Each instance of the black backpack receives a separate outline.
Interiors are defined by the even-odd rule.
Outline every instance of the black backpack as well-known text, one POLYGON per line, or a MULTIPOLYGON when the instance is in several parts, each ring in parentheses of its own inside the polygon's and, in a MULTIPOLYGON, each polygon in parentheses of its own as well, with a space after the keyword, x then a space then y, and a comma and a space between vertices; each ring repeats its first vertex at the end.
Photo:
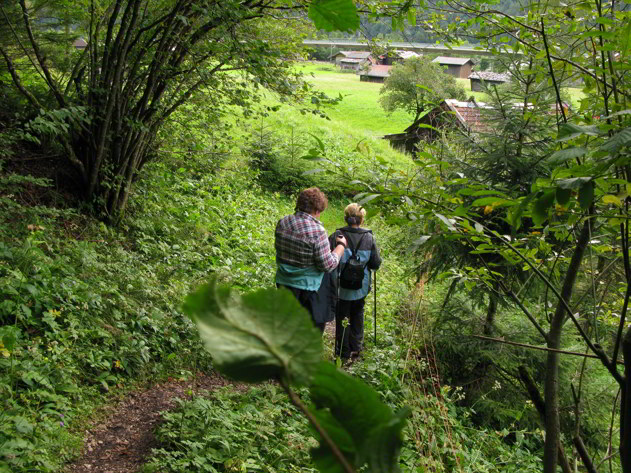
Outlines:
POLYGON ((352 248, 350 238, 347 238, 348 244, 352 253, 349 259, 346 263, 340 275, 340 287, 346 289, 353 290, 357 290, 362 288, 364 276, 364 270, 367 264, 362 264, 358 255, 357 252, 366 233, 364 233, 357 244, 356 248, 352 248))

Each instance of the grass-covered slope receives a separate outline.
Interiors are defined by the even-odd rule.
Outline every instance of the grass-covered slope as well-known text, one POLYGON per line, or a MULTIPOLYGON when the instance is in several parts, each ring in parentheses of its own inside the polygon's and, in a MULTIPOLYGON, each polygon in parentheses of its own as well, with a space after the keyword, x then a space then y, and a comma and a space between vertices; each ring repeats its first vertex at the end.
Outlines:
MULTIPOLYGON (((303 175, 303 171, 318 165, 301 157, 321 141, 325 156, 361 176, 415 166, 409 157, 393 152, 386 142, 373 138, 380 133, 371 120, 356 128, 343 118, 357 114, 348 101, 329 111, 331 121, 303 114, 286 106, 262 119, 244 122, 219 140, 216 127, 204 127, 207 117, 193 108, 186 111, 164 137, 161 159, 147 166, 135 186, 128 213, 119 227, 107 227, 79 210, 47 206, 43 202, 63 202, 63 197, 47 182, 0 171, 0 399, 0 472, 59 471, 63 463, 77 455, 91 408, 143 381, 168 376, 186 377, 213 366, 190 323, 179 310, 183 297, 213 273, 243 291, 274 285, 274 225, 279 218, 293 211, 297 191, 310 185, 319 185, 331 195, 330 207, 321 217, 329 233, 343 224, 343 207, 352 200, 338 172, 303 175)), ((415 278, 409 271, 413 261, 405 252, 411 236, 387 223, 387 215, 376 215, 367 221, 381 248, 384 263, 378 274, 377 308, 377 346, 372 341, 373 296, 366 299, 366 359, 351 370, 374 387, 390 406, 410 405, 413 411, 402 455, 403 471, 451 471, 457 466, 482 471, 518 471, 516 463, 535 464, 523 443, 511 448, 500 436, 470 426, 467 411, 454 408, 448 389, 440 390, 437 375, 421 360, 416 329, 413 314, 404 302, 415 278), (502 468, 494 466, 485 456, 502 458, 502 468)), ((313 471, 306 452, 314 444, 304 422, 271 386, 244 393, 221 392, 209 400, 196 398, 168 416, 158 435, 161 443, 147 471, 313 471), (264 418, 261 431, 250 427, 264 418)))

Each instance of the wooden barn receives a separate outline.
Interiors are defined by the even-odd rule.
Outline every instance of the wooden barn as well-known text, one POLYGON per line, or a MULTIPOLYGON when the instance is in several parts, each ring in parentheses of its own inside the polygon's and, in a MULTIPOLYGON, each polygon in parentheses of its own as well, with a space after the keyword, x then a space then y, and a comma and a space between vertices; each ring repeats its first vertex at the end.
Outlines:
POLYGON ((445 72, 457 78, 462 78, 467 79, 472 72, 472 69, 475 64, 473 60, 469 58, 449 57, 440 56, 431 61, 442 66, 447 66, 445 72))
POLYGON ((511 78, 510 74, 490 72, 491 71, 482 71, 478 72, 474 71, 469 76, 472 91, 481 92, 485 91, 486 87, 493 85, 500 85, 509 82, 511 78))
POLYGON ((88 43, 82 38, 77 38, 73 43, 73 47, 78 50, 82 50, 86 48, 88 43))
POLYGON ((383 138, 388 140, 395 149, 412 154, 416 153, 419 141, 431 142, 437 139, 439 134, 436 130, 440 130, 446 127, 457 127, 469 134, 484 129, 482 111, 488 107, 483 103, 477 103, 473 98, 466 102, 449 99, 445 100, 417 120, 402 133, 386 135, 383 138), (436 129, 423 127, 419 125, 428 125, 436 129))
POLYGON ((330 57, 331 60, 342 69, 348 69, 357 71, 366 65, 375 63, 376 62, 371 55, 371 51, 340 51, 330 57))
POLYGON ((369 82, 383 83, 389 75, 392 66, 388 65, 374 65, 369 68, 360 72, 360 81, 369 82))

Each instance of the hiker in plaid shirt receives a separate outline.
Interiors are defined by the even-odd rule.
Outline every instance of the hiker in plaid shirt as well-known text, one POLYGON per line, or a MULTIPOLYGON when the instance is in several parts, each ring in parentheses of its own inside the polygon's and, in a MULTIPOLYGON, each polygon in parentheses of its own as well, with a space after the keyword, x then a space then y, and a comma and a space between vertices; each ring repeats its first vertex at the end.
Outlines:
POLYGON ((312 187, 301 192, 297 200, 295 213, 284 217, 277 224, 275 234, 276 259, 277 264, 276 283, 278 287, 286 287, 310 313, 315 324, 322 332, 330 316, 328 283, 329 279, 324 276, 336 269, 347 243, 343 235, 337 239, 335 248, 331 251, 326 230, 318 219, 320 215, 328 206, 328 199, 318 188, 312 187))

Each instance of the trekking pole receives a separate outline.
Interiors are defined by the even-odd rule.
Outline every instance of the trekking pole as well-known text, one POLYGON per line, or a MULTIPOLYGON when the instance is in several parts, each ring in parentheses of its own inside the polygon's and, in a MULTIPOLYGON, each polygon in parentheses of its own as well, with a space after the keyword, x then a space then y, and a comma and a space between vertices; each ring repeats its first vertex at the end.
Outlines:
POLYGON ((376 347, 377 341, 377 332, 376 317, 377 295, 377 280, 376 271, 374 271, 374 293, 373 314, 373 319, 374 337, 374 341, 376 347))
POLYGON ((337 338, 338 340, 337 333, 338 320, 339 308, 339 303, 340 281, 341 274, 340 271, 340 266, 338 262, 337 273, 337 279, 336 277, 337 283, 336 291, 335 314, 335 323, 336 325, 335 338, 333 346, 334 356, 334 360, 337 356, 341 357, 341 353, 343 341, 344 331, 342 335, 342 341, 339 348, 339 356, 336 352, 337 338))

